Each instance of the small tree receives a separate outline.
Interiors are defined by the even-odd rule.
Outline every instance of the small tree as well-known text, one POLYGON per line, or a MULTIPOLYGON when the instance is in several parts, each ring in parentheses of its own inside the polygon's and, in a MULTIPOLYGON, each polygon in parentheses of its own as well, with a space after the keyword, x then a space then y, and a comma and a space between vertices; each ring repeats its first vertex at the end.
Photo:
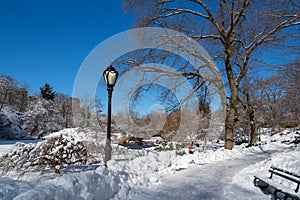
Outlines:
POLYGON ((54 87, 50 86, 50 84, 46 83, 43 88, 42 86, 40 89, 41 94, 43 98, 49 101, 49 100, 53 101, 55 97, 55 91, 54 93, 53 88, 54 87))
POLYGON ((55 98, 55 104, 60 114, 63 119, 63 127, 66 128, 74 127, 73 119, 72 106, 72 99, 70 96, 60 93, 56 93, 55 98))

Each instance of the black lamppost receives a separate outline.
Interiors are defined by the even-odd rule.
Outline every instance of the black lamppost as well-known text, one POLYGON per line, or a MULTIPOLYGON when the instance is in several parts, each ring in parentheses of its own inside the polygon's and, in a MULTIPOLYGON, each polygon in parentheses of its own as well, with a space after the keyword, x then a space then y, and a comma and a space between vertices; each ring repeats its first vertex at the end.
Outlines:
POLYGON ((104 161, 106 167, 107 165, 107 161, 111 160, 112 147, 111 146, 111 103, 113 88, 115 84, 118 77, 118 72, 111 64, 103 73, 104 79, 106 83, 107 87, 108 95, 108 105, 107 130, 107 134, 105 150, 105 156, 104 161))

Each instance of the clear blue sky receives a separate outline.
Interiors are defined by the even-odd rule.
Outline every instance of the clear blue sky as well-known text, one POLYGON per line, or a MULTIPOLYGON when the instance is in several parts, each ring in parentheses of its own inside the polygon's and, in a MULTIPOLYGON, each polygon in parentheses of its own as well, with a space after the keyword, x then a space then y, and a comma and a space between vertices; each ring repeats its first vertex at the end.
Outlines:
MULTIPOLYGON (((30 86, 29 91, 30 94, 39 93, 39 89, 46 83, 50 84, 56 92, 72 95, 74 82, 77 73, 83 61, 90 52, 99 44, 110 37, 121 32, 125 31, 134 27, 134 16, 123 12, 121 0, 87 0, 89 1, 78 0, 0 0, 0 74, 11 76, 21 83, 26 83, 30 86)), ((155 98, 152 94, 146 96, 136 108, 144 113, 149 111, 153 103, 156 103, 155 98)), ((106 110, 106 88, 99 95, 105 94, 101 99, 104 106, 104 110, 106 110)))
POLYGON ((51 84, 56 92, 72 95, 73 83, 77 72, 82 62, 91 50, 101 42, 113 35, 129 29, 133 27, 133 16, 123 13, 121 1, 117 0, 106 0, 102 1, 90 0, 88 1, 76 0, 0 0, 0 74, 11 76, 20 82, 27 82, 30 86, 29 93, 38 93, 40 87, 47 83, 51 84))

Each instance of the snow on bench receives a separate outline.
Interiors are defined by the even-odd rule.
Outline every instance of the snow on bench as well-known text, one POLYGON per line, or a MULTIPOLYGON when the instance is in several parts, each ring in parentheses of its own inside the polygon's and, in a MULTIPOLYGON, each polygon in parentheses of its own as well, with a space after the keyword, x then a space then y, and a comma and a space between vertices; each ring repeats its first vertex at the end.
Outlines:
POLYGON ((300 200, 300 195, 298 194, 299 190, 300 179, 300 175, 275 167, 271 166, 271 168, 269 171, 271 174, 269 178, 270 179, 263 179, 256 176, 254 176, 254 186, 260 187, 262 189, 266 189, 274 194, 274 199, 276 200, 278 196, 279 197, 283 196, 284 199, 289 199, 287 198, 298 200, 300 200), (288 181, 293 182, 292 184, 296 183, 296 187, 295 185, 293 190, 292 187, 291 182, 289 185, 285 182, 288 181), (281 178, 276 178, 276 180, 273 178, 273 174, 281 178))

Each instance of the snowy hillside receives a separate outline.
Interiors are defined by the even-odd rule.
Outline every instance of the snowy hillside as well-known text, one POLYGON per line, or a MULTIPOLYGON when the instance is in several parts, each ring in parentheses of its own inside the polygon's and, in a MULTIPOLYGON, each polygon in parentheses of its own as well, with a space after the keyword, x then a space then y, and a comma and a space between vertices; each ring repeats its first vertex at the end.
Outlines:
POLYGON ((108 164, 108 168, 97 162, 103 159, 99 155, 102 150, 91 152, 87 145, 97 141, 92 137, 94 133, 75 129, 65 129, 65 130, 51 134, 46 139, 35 144, 24 144, 18 143, 6 152, 2 152, 0 171, 2 175, 0 179, 0 199, 107 199, 175 199, 188 194, 190 199, 215 199, 219 197, 223 199, 231 199, 237 196, 247 196, 247 199, 270 199, 271 197, 265 194, 258 188, 253 186, 253 175, 268 176, 268 170, 271 165, 284 168, 300 175, 300 147, 290 142, 300 135, 296 132, 282 132, 273 136, 267 135, 261 137, 263 145, 247 148, 243 145, 237 146, 232 151, 221 148, 201 148, 193 154, 187 154, 187 148, 180 149, 180 155, 174 150, 158 152, 152 149, 132 150, 114 145, 113 158, 108 164), (49 162, 42 158, 48 158, 49 162))

